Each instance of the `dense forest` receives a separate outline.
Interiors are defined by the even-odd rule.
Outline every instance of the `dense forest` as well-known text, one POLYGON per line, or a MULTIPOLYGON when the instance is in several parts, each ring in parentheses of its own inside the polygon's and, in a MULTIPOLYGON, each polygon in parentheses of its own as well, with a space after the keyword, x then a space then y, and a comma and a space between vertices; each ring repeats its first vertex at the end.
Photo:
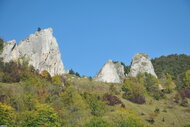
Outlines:
POLYGON ((182 87, 182 77, 183 73, 189 69, 190 69, 190 56, 183 54, 173 54, 166 56, 162 56, 158 58, 155 58, 151 60, 154 67, 156 73, 159 78, 162 78, 165 74, 169 74, 171 75, 173 80, 175 80, 176 84, 178 87, 182 87))
MULTIPOLYGON (((7 63, 3 63, 2 58, 0 61, 0 125, 6 125, 9 127, 148 127, 161 127, 165 126, 186 127, 190 127, 190 112, 189 108, 190 96, 190 83, 189 56, 183 55, 172 55, 170 56, 157 58, 152 60, 159 78, 157 78, 148 73, 140 74, 136 77, 127 77, 123 83, 107 83, 94 81, 91 77, 82 77, 71 69, 70 74, 52 76, 46 71, 39 72, 29 65, 27 60, 21 59, 7 63), (176 87, 176 83, 175 81, 180 74, 181 87, 176 87)), ((3 41, 1 39, 0 48, 1 52, 3 47, 2 45, 3 41)), ((124 69, 129 72, 129 66, 124 69)))
POLYGON ((190 56, 183 54, 178 54, 180 55, 174 54, 170 54, 172 55, 164 56, 160 56, 162 57, 152 59, 152 62, 155 69, 155 71, 159 78, 161 78, 163 74, 166 74, 167 73, 171 75, 175 78, 182 73, 189 69, 190 69, 190 56))

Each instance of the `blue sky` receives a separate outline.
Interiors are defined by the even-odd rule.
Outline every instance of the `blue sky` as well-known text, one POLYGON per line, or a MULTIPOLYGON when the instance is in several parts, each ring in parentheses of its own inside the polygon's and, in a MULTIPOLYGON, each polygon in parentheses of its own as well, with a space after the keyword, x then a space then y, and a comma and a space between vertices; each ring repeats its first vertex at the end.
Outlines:
POLYGON ((98 72, 101 67, 107 60, 112 59, 116 61, 123 61, 126 65, 130 64, 133 55, 138 52, 145 52, 152 58, 173 53, 179 53, 190 54, 190 0, 0 0, 0 36, 6 41, 15 39, 18 42, 37 30, 38 27, 45 28, 52 27, 54 31, 54 36, 56 37, 59 44, 62 55, 62 59, 66 69, 73 69, 82 75, 93 76, 98 72))

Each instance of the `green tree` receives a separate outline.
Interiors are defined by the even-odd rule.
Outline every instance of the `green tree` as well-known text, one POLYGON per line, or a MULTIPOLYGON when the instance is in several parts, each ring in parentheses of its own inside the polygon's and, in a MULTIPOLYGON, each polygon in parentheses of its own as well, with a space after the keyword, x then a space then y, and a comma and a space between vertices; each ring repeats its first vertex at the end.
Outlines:
POLYGON ((39 33, 41 30, 41 28, 39 26, 37 30, 39 33))
POLYGON ((128 77, 124 82, 123 87, 122 85, 122 89, 125 93, 123 94, 123 98, 127 99, 135 103, 141 104, 145 103, 144 95, 145 93, 145 89, 144 87, 142 78, 138 77, 137 78, 135 77, 128 77))
POLYGON ((180 82, 181 84, 180 78, 178 78, 180 75, 181 74, 189 69, 190 69, 190 57, 189 55, 181 54, 173 54, 166 56, 162 56, 158 58, 155 58, 151 60, 158 78, 162 78, 162 76, 168 73, 168 74, 172 75, 172 79, 178 84, 175 85, 181 85, 180 82))
POLYGON ((50 105, 45 104, 41 104, 39 105, 34 109, 36 110, 28 111, 24 112, 20 117, 21 121, 20 126, 25 127, 36 127, 40 126, 49 127, 59 127, 61 126, 59 118, 57 114, 54 110, 54 109, 49 106, 50 105))
POLYGON ((69 74, 75 74, 75 73, 71 68, 69 71, 69 74))
POLYGON ((190 70, 187 70, 184 74, 183 81, 184 85, 186 88, 190 88, 190 70))
POLYGON ((175 89, 176 86, 173 80, 172 81, 172 76, 170 74, 166 74, 161 80, 161 82, 165 90, 166 91, 170 93, 171 91, 175 89))
POLYGON ((15 123, 15 113, 13 108, 12 107, 5 104, 2 104, 0 101, 0 125, 7 125, 9 127, 13 127, 15 123))
POLYGON ((4 41, 1 37, 0 39, 0 53, 2 53, 4 45, 4 41))
POLYGON ((144 76, 144 85, 146 89, 150 96, 154 97, 157 101, 158 100, 163 96, 163 94, 160 90, 159 87, 160 81, 154 76, 148 73, 145 73, 144 76))
POLYGON ((91 110, 91 114, 95 116, 102 116, 105 112, 105 103, 104 103, 100 100, 98 100, 98 96, 93 94, 86 93, 85 92, 84 97, 86 100, 91 110))
POLYGON ((52 84, 55 85, 62 85, 62 80, 61 76, 57 75, 56 75, 52 77, 52 84))
POLYGON ((80 74, 77 72, 74 74, 79 77, 80 77, 80 74))
POLYGON ((53 104, 59 109, 59 108, 61 109, 60 116, 62 119, 65 126, 73 126, 77 125, 80 126, 85 123, 80 121, 85 121, 85 119, 88 119, 90 115, 90 110, 87 104, 78 91, 75 87, 71 85, 70 87, 69 85, 61 95, 61 100, 58 100, 57 103, 53 104), (60 104, 60 101, 64 103, 60 104), (59 105, 57 104, 58 102, 59 104, 59 105))

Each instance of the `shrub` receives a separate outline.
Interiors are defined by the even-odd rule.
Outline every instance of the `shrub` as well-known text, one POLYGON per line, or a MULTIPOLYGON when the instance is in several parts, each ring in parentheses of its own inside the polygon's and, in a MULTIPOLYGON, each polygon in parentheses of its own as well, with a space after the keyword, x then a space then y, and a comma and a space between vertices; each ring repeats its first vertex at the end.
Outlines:
POLYGON ((100 100, 99 100, 97 95, 90 94, 88 93, 84 93, 84 97, 86 100, 86 101, 88 104, 90 108, 91 112, 92 115, 97 116, 102 116, 104 114, 105 110, 105 103, 104 103, 100 100))
POLYGON ((164 95, 159 88, 159 80, 154 76, 148 73, 145 73, 144 76, 144 87, 145 85, 147 92, 148 90, 149 95, 153 97, 157 100, 161 99, 164 95))
POLYGON ((184 89, 179 90, 180 95, 185 98, 185 97, 190 98, 190 89, 186 88, 182 88, 184 89))
POLYGON ((101 118, 97 117, 94 118, 88 123, 83 126, 84 127, 112 127, 111 124, 101 118))
POLYGON ((13 127, 15 122, 14 119, 15 121, 15 116, 14 109, 12 107, 5 104, 2 104, 0 101, 0 125, 7 125, 9 127, 13 127))
POLYGON ((71 68, 69 71, 69 74, 75 74, 75 73, 71 68))
POLYGON ((156 113, 160 113, 160 109, 159 108, 155 108, 154 112, 156 113))
POLYGON ((39 26, 37 30, 39 33, 41 30, 41 28, 39 26))
POLYGON ((107 101, 108 103, 108 105, 113 106, 117 104, 123 104, 120 99, 116 96, 115 96, 108 94, 104 94, 104 96, 102 98, 103 101, 107 101))
POLYGON ((188 101, 184 96, 179 93, 177 93, 174 98, 174 102, 177 103, 182 106, 187 107, 188 105, 188 101))
POLYGON ((139 117, 131 111, 129 111, 125 109, 121 108, 121 109, 111 113, 112 114, 110 114, 108 119, 111 121, 113 126, 116 127, 144 127, 144 124, 140 118, 141 117, 139 117))
POLYGON ((56 75, 52 77, 52 84, 55 85, 62 85, 62 81, 61 76, 57 75, 56 75))
POLYGON ((12 61, 8 63, 6 63, 4 64, 3 69, 4 74, 3 79, 2 77, 3 82, 19 82, 20 80, 20 71, 21 73, 20 68, 21 65, 12 61))
POLYGON ((172 92, 172 89, 173 91, 176 87, 176 86, 173 80, 172 81, 172 76, 168 74, 167 74, 161 78, 161 83, 162 83, 164 88, 164 92, 168 93, 172 92))
POLYGON ((129 78, 125 80, 123 85, 122 88, 122 89, 125 93, 123 94, 123 98, 127 99, 135 103, 141 104, 145 103, 145 97, 144 99, 145 89, 143 85, 143 79, 140 77, 134 78, 136 77, 129 77, 129 78))
POLYGON ((37 126, 52 127, 60 127, 60 121, 58 116, 53 109, 53 107, 52 109, 49 105, 43 104, 38 105, 35 109, 36 110, 28 111, 24 112, 21 117, 20 119, 22 120, 21 122, 21 126, 24 127, 33 127, 37 126))
POLYGON ((118 95, 119 93, 119 92, 115 86, 114 84, 111 84, 109 88, 109 93, 113 95, 118 95))
POLYGON ((80 77, 80 74, 77 72, 74 74, 79 77, 80 77))
POLYGON ((186 88, 190 88, 190 70, 187 70, 184 74, 183 81, 185 89, 186 88))
POLYGON ((41 77, 49 81, 51 81, 51 76, 48 71, 45 70, 41 72, 40 75, 41 77))
POLYGON ((44 86, 48 84, 48 81, 42 78, 38 75, 37 75, 32 72, 25 72, 21 74, 21 80, 24 85, 31 86, 31 85, 34 86, 44 86))
POLYGON ((56 101, 56 103, 54 103, 54 106, 58 108, 55 109, 59 109, 61 110, 59 114, 63 121, 65 127, 66 126, 81 126, 82 122, 79 122, 79 121, 87 119, 90 115, 90 110, 87 104, 78 91, 75 87, 71 85, 72 86, 68 86, 65 90, 60 96, 61 97, 60 100, 56 101))
POLYGON ((128 99, 131 100, 129 101, 139 104, 143 104, 147 101, 145 101, 145 97, 141 95, 137 94, 128 99))
POLYGON ((1 37, 0 39, 0 55, 2 53, 4 45, 4 41, 1 37))

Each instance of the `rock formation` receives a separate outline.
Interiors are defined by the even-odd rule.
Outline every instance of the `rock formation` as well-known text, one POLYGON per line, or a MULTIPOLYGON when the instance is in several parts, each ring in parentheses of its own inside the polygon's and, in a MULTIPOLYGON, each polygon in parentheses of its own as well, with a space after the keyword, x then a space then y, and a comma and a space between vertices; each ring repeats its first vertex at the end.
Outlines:
POLYGON ((120 64, 122 63, 116 62, 118 63, 116 63, 111 60, 109 60, 96 75, 94 78, 94 80, 99 81, 113 83, 122 83, 125 77, 124 72, 124 66, 120 64))
POLYGON ((0 56, 1 57, 4 59, 4 62, 8 62, 11 60, 17 60, 23 58, 28 59, 29 64, 33 66, 34 66, 34 68, 39 70, 40 72, 44 70, 48 71, 52 76, 58 74, 63 74, 67 72, 64 70, 64 66, 61 59, 61 56, 57 42, 55 37, 52 36, 53 30, 50 28, 42 30, 30 35, 29 37, 24 40, 22 40, 17 46, 16 41, 10 41, 4 44, 4 48, 2 53, 0 56))
POLYGON ((132 63, 129 74, 127 75, 130 76, 135 77, 139 74, 137 73, 148 73, 154 75, 156 77, 157 77, 156 72, 155 74, 154 69, 150 59, 149 56, 143 53, 138 53, 133 57, 132 62, 132 63))

